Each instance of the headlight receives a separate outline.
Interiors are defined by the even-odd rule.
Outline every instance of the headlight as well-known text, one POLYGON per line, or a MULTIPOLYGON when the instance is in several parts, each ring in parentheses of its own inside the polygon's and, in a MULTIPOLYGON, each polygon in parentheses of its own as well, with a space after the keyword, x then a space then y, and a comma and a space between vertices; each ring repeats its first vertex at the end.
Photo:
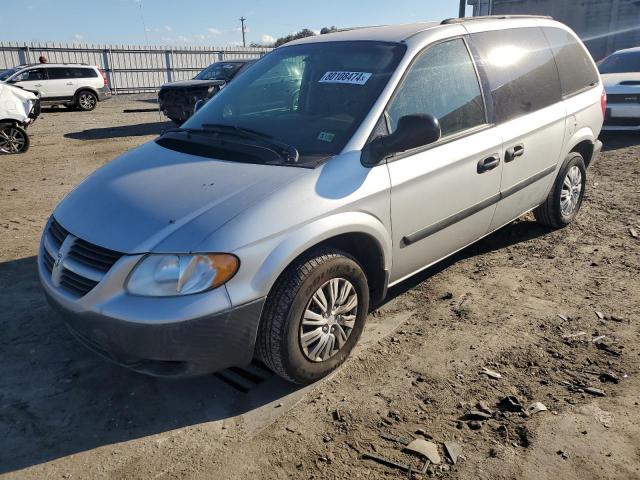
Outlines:
POLYGON ((219 287, 232 278, 238 270, 239 264, 238 258, 229 254, 159 255, 147 255, 135 267, 127 283, 127 289, 130 294, 142 296, 174 296, 194 294, 219 287))

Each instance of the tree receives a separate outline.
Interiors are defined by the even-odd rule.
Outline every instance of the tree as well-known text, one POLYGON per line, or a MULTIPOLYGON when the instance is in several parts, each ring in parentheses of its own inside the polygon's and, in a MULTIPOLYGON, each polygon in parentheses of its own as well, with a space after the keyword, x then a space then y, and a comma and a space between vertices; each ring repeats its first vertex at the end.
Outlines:
POLYGON ((335 32, 338 30, 337 27, 333 26, 329 27, 325 27, 321 29, 320 34, 326 34, 335 32))
POLYGON ((306 28, 296 33, 288 35, 284 37, 278 38, 275 42, 273 46, 278 47, 291 41, 311 36, 315 36, 315 33, 311 30, 306 28))

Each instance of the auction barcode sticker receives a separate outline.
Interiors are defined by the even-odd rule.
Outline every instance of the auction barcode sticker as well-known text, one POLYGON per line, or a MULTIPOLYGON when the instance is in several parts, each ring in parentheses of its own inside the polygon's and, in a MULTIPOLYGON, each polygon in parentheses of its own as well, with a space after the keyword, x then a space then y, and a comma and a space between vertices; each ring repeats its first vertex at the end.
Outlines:
POLYGON ((331 71, 325 73, 318 83, 332 83, 349 84, 362 85, 366 84, 368 80, 372 75, 372 73, 360 72, 331 71))

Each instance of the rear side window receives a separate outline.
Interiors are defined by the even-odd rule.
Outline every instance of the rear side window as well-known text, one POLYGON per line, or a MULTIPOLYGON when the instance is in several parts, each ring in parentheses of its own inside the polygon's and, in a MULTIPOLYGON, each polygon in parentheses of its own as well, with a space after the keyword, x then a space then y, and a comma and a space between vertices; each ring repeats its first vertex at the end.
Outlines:
POLYGON ((98 73, 94 69, 88 68, 69 68, 69 75, 73 78, 93 78, 98 77, 98 73))
POLYGON ((560 82, 557 68, 546 38, 538 27, 531 28, 510 29, 472 34, 471 38, 475 47, 478 65, 486 74, 492 95, 495 114, 497 122, 504 122, 549 106, 561 100, 560 82))
POLYGON ((408 70, 401 84, 387 108, 386 114, 391 132, 395 131, 400 117, 411 114, 430 114, 439 119, 443 136, 456 133, 485 123, 484 105, 478 79, 469 53, 462 38, 433 45, 420 54, 408 70))
POLYGON ((577 41, 573 35, 566 31, 558 28, 550 27, 543 27, 544 34, 547 38, 555 56, 557 63, 563 95, 569 95, 576 92, 598 83, 598 76, 590 55, 582 45, 577 41))
POLYGON ((64 79, 70 78, 68 71, 70 69, 66 68, 59 68, 51 67, 47 69, 48 71, 49 80, 64 79))
POLYGON ((89 78, 94 78, 98 76, 97 72, 93 69, 89 68, 73 67, 48 67, 49 79, 66 79, 89 78))

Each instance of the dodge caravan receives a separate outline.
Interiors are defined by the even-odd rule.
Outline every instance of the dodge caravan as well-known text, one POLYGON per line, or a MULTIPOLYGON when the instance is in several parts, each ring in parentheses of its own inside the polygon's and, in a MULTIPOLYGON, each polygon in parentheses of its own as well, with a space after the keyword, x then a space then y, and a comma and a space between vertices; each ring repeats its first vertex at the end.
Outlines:
POLYGON ((47 296, 78 340, 105 357, 137 371, 160 376, 190 376, 247 364, 255 357, 290 382, 309 383, 323 377, 344 362, 362 333, 369 310, 384 299, 387 289, 533 210, 539 223, 558 229, 574 221, 584 196, 587 167, 596 160, 602 145, 597 139, 603 122, 605 98, 597 67, 579 39, 568 27, 544 17, 487 17, 430 23, 355 29, 299 40, 272 51, 219 93, 183 125, 103 166, 74 189, 55 209, 45 228, 39 254, 39 276, 47 296))

